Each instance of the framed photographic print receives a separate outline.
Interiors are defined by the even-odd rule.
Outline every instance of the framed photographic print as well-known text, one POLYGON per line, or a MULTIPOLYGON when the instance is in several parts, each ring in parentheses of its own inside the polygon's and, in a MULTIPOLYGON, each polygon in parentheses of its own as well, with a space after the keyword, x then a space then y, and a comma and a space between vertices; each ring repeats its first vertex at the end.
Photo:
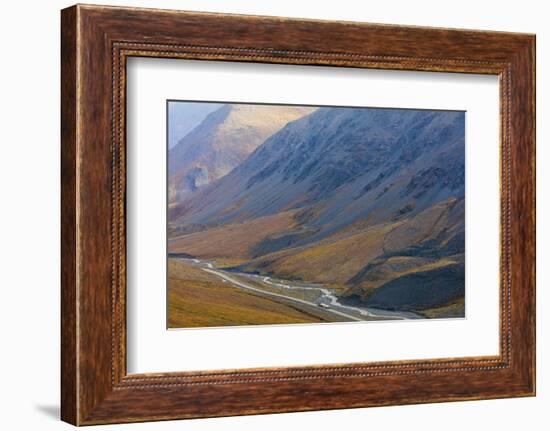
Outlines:
POLYGON ((534 35, 127 8, 79 5, 62 10, 62 420, 81 425, 527 396, 535 395, 535 39, 534 35))

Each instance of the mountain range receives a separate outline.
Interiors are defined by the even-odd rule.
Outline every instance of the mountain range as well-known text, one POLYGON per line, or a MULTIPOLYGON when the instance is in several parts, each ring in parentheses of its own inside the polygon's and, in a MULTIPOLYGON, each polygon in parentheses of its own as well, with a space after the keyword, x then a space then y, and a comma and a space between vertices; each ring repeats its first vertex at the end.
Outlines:
MULTIPOLYGON (((209 162, 208 172, 215 172, 201 188, 196 187, 205 174, 195 175, 186 167, 171 179, 187 196, 183 200, 177 191, 169 209, 169 251, 225 262, 229 269, 322 283, 334 288, 347 302, 388 309, 417 311, 431 317, 455 317, 464 315, 464 162, 465 118, 463 112, 447 111, 365 108, 322 108, 285 112, 284 121, 270 121, 270 127, 250 126, 239 133, 226 134, 235 138, 230 148, 243 147, 233 164, 209 162), (181 184, 195 184, 191 196, 181 184)), ((223 108, 211 114, 170 153, 168 160, 178 166, 186 166, 182 158, 199 160, 198 149, 207 157, 218 142, 226 141, 223 132, 218 139, 209 138, 222 130, 232 111, 223 108)), ((241 114, 255 116, 246 110, 241 114)))
MULTIPOLYGON (((225 175, 241 162, 259 145, 267 138, 286 124, 311 112, 314 108, 289 106, 267 105, 222 104, 218 109, 211 113, 196 127, 180 139, 176 145, 169 150, 168 163, 169 202, 173 204, 186 199, 200 188, 225 175)), ((169 129, 178 129, 178 123, 185 123, 186 117, 179 120, 174 114, 169 129)), ((201 103, 194 103, 194 109, 204 109, 201 103)), ((177 114, 176 108, 173 113, 177 114)))

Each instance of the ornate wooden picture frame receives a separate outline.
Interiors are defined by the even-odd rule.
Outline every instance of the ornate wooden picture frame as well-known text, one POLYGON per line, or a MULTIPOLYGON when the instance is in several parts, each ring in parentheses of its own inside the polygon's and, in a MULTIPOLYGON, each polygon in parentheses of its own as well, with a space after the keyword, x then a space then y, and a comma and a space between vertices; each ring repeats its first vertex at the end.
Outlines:
POLYGON ((535 36, 524 34, 414 27, 110 7, 77 5, 62 11, 61 45, 62 195, 62 374, 61 419, 76 425, 82 425, 405 404, 527 396, 535 395, 535 36), (126 370, 126 267, 125 249, 126 147, 126 59, 136 56, 166 58, 302 65, 325 65, 354 68, 493 74, 500 78, 501 217, 500 222, 500 355, 494 356, 217 371, 128 374, 126 370))

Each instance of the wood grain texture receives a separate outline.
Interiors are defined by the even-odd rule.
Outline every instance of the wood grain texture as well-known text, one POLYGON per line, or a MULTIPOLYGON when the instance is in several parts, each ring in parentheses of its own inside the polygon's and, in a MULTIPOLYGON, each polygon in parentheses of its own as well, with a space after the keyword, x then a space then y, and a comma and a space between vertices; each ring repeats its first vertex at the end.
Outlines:
POLYGON ((62 289, 61 294, 61 311, 62 315, 61 328, 61 417, 66 421, 73 423, 77 422, 78 399, 77 390, 77 315, 76 248, 76 86, 76 65, 77 61, 76 38, 77 31, 76 20, 76 9, 72 8, 62 14, 61 31, 61 190, 61 253, 62 257, 61 276, 62 289))
POLYGON ((533 395, 535 390, 535 202, 534 84, 535 40, 534 35, 350 23, 93 6, 76 6, 62 11, 62 409, 62 420, 78 425, 198 417, 328 409, 533 395), (501 347, 499 357, 444 358, 431 360, 262 369, 126 375, 125 347, 125 192, 125 137, 126 59, 130 56, 140 56, 210 60, 495 74, 501 77, 501 347))

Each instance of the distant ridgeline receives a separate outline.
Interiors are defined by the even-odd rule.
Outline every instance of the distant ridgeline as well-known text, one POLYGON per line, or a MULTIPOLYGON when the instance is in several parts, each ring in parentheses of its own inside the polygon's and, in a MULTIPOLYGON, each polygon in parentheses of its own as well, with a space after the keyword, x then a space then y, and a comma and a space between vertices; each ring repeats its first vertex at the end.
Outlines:
MULTIPOLYGON (((277 122, 262 140, 253 128, 238 128, 239 139, 246 143, 247 152, 240 160, 191 193, 173 191, 169 212, 170 253, 184 253, 201 258, 223 261, 245 271, 322 283, 335 288, 346 301, 380 308, 417 311, 429 317, 464 316, 464 296, 465 208, 464 201, 465 117, 463 112, 360 108, 309 108, 277 122)), ((213 113, 187 139, 203 143, 231 116, 221 109, 213 113)), ((193 164, 192 155, 201 153, 188 150, 186 163, 180 161, 176 147, 170 155, 170 172, 177 172, 180 164, 196 169, 202 162, 193 164)), ((187 168, 187 174, 177 175, 171 186, 176 190, 192 169, 187 168)))
MULTIPOLYGON (((201 187, 225 175, 240 163, 267 138, 289 122, 312 112, 314 108, 273 105, 257 105, 227 104, 208 115, 202 123, 181 139, 175 147, 170 150, 168 159, 169 181, 169 197, 170 203, 180 202, 188 198, 201 187)), ((202 103, 191 103, 196 106, 202 103)), ((172 126, 177 127, 177 123, 172 126)))

